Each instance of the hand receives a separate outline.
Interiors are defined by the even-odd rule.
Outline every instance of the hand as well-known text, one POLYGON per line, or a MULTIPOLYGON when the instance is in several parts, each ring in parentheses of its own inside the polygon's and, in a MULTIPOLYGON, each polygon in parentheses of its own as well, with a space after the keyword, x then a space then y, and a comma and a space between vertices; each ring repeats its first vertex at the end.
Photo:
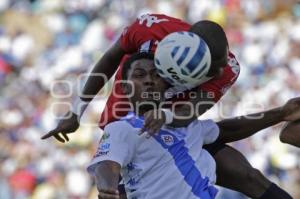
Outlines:
POLYGON ((119 193, 118 190, 108 189, 99 189, 98 199, 117 199, 121 198, 119 197, 119 193))
POLYGON ((281 110, 283 114, 283 120, 286 121, 292 121, 299 120, 300 118, 300 97, 295 98, 291 99, 285 104, 285 105, 281 107, 281 110))
POLYGON ((166 120, 166 116, 164 111, 160 110, 149 110, 151 111, 147 111, 144 115, 144 125, 142 129, 141 128, 139 136, 140 135, 147 131, 146 139, 147 138, 149 138, 155 134, 158 133, 162 126, 165 124, 166 120))
POLYGON ((75 132, 78 128, 79 127, 78 116, 75 114, 71 112, 69 112, 65 115, 66 117, 66 118, 59 121, 59 122, 56 128, 52 130, 40 138, 42 139, 46 139, 52 136, 53 136, 59 141, 63 143, 69 141, 67 134, 75 132), (63 139, 61 136, 61 135, 64 137, 63 139), (68 116, 71 114, 71 117, 68 116))

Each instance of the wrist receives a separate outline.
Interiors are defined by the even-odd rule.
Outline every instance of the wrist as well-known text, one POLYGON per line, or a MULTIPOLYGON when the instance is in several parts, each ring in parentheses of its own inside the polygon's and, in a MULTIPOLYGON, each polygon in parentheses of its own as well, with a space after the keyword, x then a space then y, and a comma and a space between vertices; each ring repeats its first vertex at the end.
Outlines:
POLYGON ((171 124, 173 122, 174 116, 173 112, 172 112, 168 109, 161 109, 165 114, 165 124, 171 124))
POLYGON ((89 102, 84 101, 79 97, 77 97, 72 105, 71 109, 72 113, 76 114, 78 119, 80 119, 81 118, 89 103, 89 102))
POLYGON ((284 120, 286 116, 286 114, 284 110, 284 107, 279 107, 274 109, 278 111, 278 115, 277 116, 280 121, 284 121, 284 120))
POLYGON ((286 115, 284 111, 283 107, 277 107, 279 108, 275 108, 271 110, 271 112, 273 119, 279 122, 284 121, 286 115))

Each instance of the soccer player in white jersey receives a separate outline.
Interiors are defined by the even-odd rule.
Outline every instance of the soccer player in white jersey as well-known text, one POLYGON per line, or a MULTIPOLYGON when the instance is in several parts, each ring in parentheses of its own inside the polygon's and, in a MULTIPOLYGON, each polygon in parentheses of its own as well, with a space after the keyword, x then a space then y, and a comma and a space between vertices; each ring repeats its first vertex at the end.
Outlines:
POLYGON ((156 72, 153 61, 153 54, 139 53, 132 56, 128 59, 124 65, 122 76, 124 80, 128 80, 132 83, 124 83, 123 88, 125 92, 129 97, 132 110, 129 114, 120 120, 111 123, 105 127, 104 134, 97 151, 94 157, 88 167, 88 171, 95 176, 100 198, 119 198, 117 190, 120 172, 122 176, 125 184, 127 197, 133 199, 162 199, 174 198, 191 199, 197 198, 206 199, 215 198, 217 191, 214 185, 216 178, 216 166, 214 160, 211 156, 202 146, 213 142, 219 140, 228 142, 249 136, 260 130, 280 121, 293 121, 300 118, 300 99, 296 98, 287 102, 284 106, 264 112, 264 117, 254 120, 245 118, 243 119, 230 119, 215 123, 211 120, 200 121, 196 120, 184 128, 172 128, 167 126, 163 126, 159 133, 148 139, 143 135, 140 135, 140 130, 143 126, 144 122, 143 115, 147 111, 161 107, 164 93, 169 86, 156 72), (232 133, 233 125, 236 130, 232 133), (248 125, 247 131, 243 128, 248 125))

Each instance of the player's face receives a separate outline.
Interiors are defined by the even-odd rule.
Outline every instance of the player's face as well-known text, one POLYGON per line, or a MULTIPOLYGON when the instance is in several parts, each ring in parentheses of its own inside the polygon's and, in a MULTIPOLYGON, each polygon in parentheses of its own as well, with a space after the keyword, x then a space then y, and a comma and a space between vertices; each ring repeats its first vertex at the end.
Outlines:
POLYGON ((132 96, 129 101, 136 103, 137 102, 152 102, 156 103, 162 101, 164 97, 164 93, 168 87, 168 85, 158 74, 155 67, 154 62, 153 60, 147 59, 141 59, 133 62, 129 71, 128 72, 128 80, 132 81, 133 87, 132 91, 132 96))

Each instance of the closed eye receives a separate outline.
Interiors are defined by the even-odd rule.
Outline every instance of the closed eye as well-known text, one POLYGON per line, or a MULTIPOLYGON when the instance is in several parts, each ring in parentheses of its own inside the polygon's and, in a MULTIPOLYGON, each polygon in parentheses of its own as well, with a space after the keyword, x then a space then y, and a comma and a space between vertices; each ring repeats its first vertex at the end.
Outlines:
POLYGON ((143 77, 147 74, 146 73, 144 70, 138 69, 134 71, 132 75, 134 77, 143 77))

